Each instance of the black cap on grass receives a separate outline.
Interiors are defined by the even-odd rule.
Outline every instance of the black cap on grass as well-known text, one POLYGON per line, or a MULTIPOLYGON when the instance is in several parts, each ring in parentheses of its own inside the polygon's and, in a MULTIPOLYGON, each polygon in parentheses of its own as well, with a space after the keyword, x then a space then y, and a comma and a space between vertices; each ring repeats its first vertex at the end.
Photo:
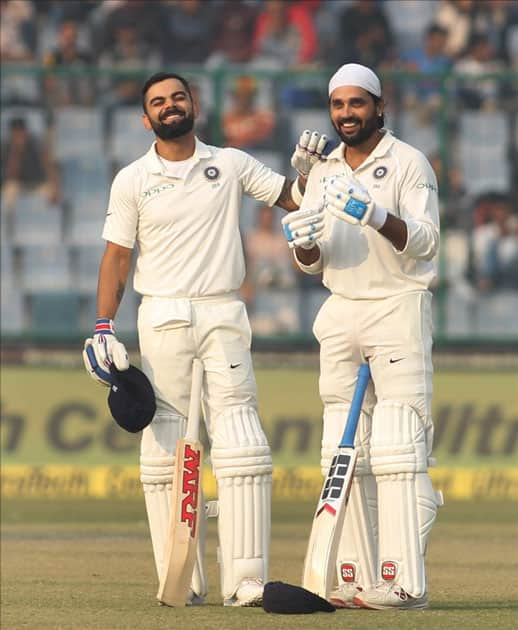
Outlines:
POLYGON ((114 420, 124 429, 132 433, 137 433, 151 423, 156 410, 156 402, 153 387, 144 373, 131 364, 128 370, 118 371, 112 363, 110 370, 113 380, 108 397, 108 404, 114 420))
POLYGON ((267 612, 281 614, 309 614, 317 612, 335 612, 335 607, 326 600, 304 588, 279 581, 265 583, 263 597, 263 609, 267 612))

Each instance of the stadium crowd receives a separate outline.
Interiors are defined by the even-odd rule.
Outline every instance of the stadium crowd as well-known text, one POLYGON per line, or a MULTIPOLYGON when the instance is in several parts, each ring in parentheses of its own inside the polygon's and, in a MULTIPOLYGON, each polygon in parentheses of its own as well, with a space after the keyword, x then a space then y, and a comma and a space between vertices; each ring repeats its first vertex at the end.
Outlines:
MULTIPOLYGON (((2 174, 2 332, 63 331, 63 321, 69 317, 69 332, 89 326, 94 314, 96 267, 103 244, 100 237, 111 177, 116 170, 144 152, 151 140, 135 123, 143 80, 158 69, 180 70, 192 79, 205 116, 197 120, 197 132, 202 140, 246 149, 280 172, 286 172, 294 143, 303 128, 317 128, 330 135, 325 87, 328 70, 352 61, 372 67, 383 76, 388 100, 387 126, 428 155, 437 173, 442 200, 444 266, 437 290, 445 289, 446 334, 485 334, 510 332, 518 304, 518 152, 517 87, 510 72, 518 70, 518 2, 509 0, 166 0, 0 0, 2 174)), ((280 242, 280 212, 248 203, 243 209, 242 227, 250 271, 243 290, 255 331, 264 334, 307 332, 325 293, 318 280, 296 272, 280 242)), ((134 330, 136 296, 128 289, 120 324, 122 329, 134 330)))

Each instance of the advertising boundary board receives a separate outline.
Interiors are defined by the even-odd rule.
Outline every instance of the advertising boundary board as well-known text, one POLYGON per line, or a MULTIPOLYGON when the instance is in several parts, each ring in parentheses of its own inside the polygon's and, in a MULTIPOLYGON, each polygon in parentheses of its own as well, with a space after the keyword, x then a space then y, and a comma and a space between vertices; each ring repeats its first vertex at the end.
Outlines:
MULTIPOLYGON (((87 467, 60 465, 37 466, 21 465, 6 465, 1 467, 1 490, 3 498, 89 498, 106 499, 138 497, 142 495, 138 466, 97 466, 87 467)), ((430 473, 436 489, 442 490, 445 500, 484 500, 488 499, 518 501, 518 468, 486 468, 480 469, 451 467, 430 469, 430 473)), ((294 468, 274 467, 272 497, 278 500, 317 500, 323 481, 319 467, 300 467, 294 468)), ((203 486, 207 498, 215 498, 217 494, 216 482, 210 468, 206 467, 203 476, 203 486)))

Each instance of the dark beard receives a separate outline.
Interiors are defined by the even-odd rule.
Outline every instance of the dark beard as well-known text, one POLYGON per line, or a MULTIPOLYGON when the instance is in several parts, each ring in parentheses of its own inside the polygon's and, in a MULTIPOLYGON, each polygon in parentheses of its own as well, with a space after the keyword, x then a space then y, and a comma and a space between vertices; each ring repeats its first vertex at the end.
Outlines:
POLYGON ((150 121, 154 132, 156 136, 163 140, 169 140, 183 136, 192 131, 194 124, 194 117, 190 114, 186 113, 184 118, 180 122, 171 124, 166 124, 162 122, 156 123, 154 121, 150 121))
POLYGON ((378 129, 378 117, 376 114, 375 116, 367 120, 357 133, 351 136, 344 135, 337 126, 333 124, 337 133, 341 139, 347 146, 354 147, 359 145, 368 140, 378 129))

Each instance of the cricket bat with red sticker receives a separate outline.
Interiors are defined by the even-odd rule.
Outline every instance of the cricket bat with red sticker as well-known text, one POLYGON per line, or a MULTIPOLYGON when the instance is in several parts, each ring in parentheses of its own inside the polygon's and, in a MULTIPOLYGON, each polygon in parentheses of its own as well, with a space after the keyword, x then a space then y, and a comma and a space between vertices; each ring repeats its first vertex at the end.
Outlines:
POLYGON ((200 513, 203 454, 203 448, 199 438, 200 407, 203 376, 203 363, 196 358, 193 362, 190 400, 185 437, 177 441, 176 456, 170 508, 170 525, 165 555, 157 598, 163 604, 179 607, 186 605, 195 563, 200 519, 205 517, 200 513))
POLYGON ((339 445, 335 453, 323 487, 315 513, 304 564, 302 586, 326 600, 335 583, 335 562, 356 462, 357 453, 354 447, 354 442, 364 397, 370 378, 370 369, 368 364, 362 364, 359 369, 357 381, 345 428, 339 445))

